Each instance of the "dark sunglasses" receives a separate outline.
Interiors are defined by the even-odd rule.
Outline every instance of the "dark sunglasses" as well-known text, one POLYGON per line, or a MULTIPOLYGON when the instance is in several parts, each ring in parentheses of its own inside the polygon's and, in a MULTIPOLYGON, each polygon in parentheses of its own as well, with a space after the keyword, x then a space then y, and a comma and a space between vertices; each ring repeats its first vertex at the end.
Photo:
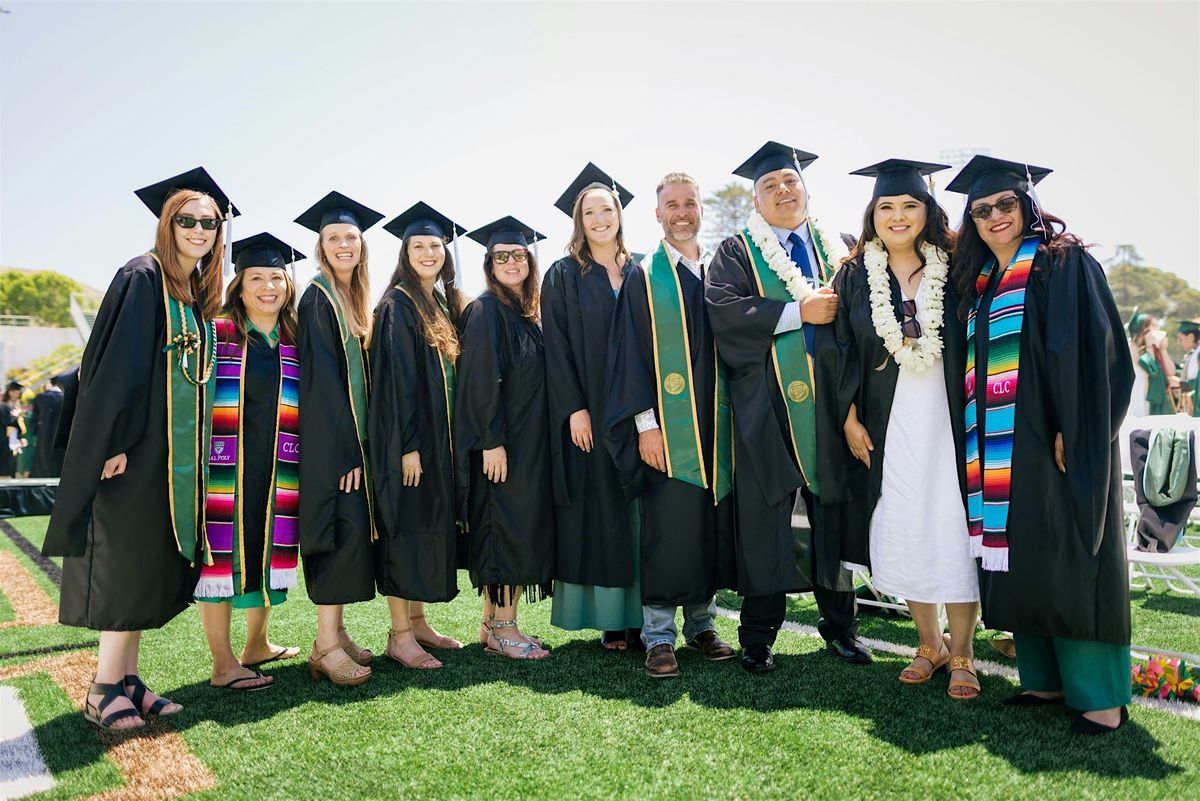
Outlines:
POLYGON ((492 254, 493 261, 497 264, 504 264, 508 262, 510 257, 517 263, 522 263, 526 261, 529 253, 525 250, 516 250, 514 251, 497 251, 492 254))
POLYGON ((922 334, 922 329, 917 318, 917 308, 915 300, 902 300, 902 315, 901 330, 905 338, 914 339, 920 338, 922 334))
POLYGON ((1020 201, 1018 197, 1014 196, 1009 196, 999 200, 993 205, 985 204, 972 208, 969 213, 974 220, 981 221, 987 220, 991 216, 993 209, 999 210, 1003 214, 1010 214, 1018 208, 1020 201))
POLYGON ((209 231, 214 230, 220 225, 221 221, 216 218, 197 218, 186 215, 175 215, 172 220, 180 227, 186 229, 194 228, 198 222, 202 229, 209 231))

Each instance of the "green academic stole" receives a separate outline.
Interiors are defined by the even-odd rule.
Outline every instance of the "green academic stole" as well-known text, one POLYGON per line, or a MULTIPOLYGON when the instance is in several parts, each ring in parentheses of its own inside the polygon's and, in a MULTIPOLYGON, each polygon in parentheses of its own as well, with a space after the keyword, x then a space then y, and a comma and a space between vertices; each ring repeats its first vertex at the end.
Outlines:
POLYGON ((334 311, 339 328, 347 370, 347 391, 357 436, 363 472, 362 478, 371 522, 371 540, 376 541, 378 537, 374 521, 371 481, 365 443, 367 439, 367 401, 369 388, 367 371, 360 341, 349 329, 342 309, 335 293, 325 276, 318 274, 312 281, 326 296, 334 311))
MULTIPOLYGON (((216 357, 215 327, 210 321, 203 346, 207 354, 201 353, 200 325, 189 304, 182 303, 169 295, 165 274, 162 281, 166 324, 166 344, 163 352, 176 351, 166 359, 167 444, 168 448, 168 489, 172 527, 179 554, 191 563, 211 558, 205 543, 198 541, 198 532, 203 530, 205 488, 208 481, 208 445, 210 440, 213 393, 200 390, 213 376, 216 357), (197 425, 201 426, 202 436, 198 436, 197 425)), ((162 272, 163 268, 156 254, 151 253, 162 272)))
MULTIPOLYGON (((802 475, 812 495, 820 495, 816 466, 815 385, 812 379, 811 358, 806 350, 803 329, 797 329, 774 336, 771 348, 771 357, 777 383, 786 407, 793 451, 802 475)), ((762 253, 754 243, 748 229, 743 229, 741 238, 752 265, 759 295, 763 298, 785 302, 794 300, 783 282, 770 267, 762 253)), ((824 276, 828 271, 825 256, 819 251, 820 269, 824 276)))
POLYGON ((698 422, 688 334, 682 291, 676 271, 661 242, 647 263, 646 286, 651 320, 655 370, 658 388, 658 414, 662 429, 668 476, 706 489, 710 488, 708 473, 716 474, 713 489, 714 503, 719 503, 731 491, 733 469, 731 408, 729 403, 726 371, 714 348, 716 375, 716 393, 713 399, 715 425, 713 454, 715 463, 707 470, 703 460, 702 442, 698 422))

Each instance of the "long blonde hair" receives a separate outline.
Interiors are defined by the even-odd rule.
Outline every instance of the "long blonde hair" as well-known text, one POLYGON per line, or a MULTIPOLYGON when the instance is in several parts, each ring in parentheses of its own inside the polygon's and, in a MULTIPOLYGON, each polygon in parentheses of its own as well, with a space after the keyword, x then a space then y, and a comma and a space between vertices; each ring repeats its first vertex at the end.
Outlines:
POLYGON ((334 271, 325 254, 322 237, 318 235, 315 257, 321 273, 331 285, 344 314, 349 328, 353 334, 361 339, 365 345, 369 340, 373 319, 372 311, 368 301, 370 296, 367 243, 360 233, 360 260, 354 268, 349 285, 349 291, 346 292, 336 278, 334 271))
POLYGON ((204 320, 210 320, 218 314, 222 303, 222 263, 224 252, 224 226, 219 224, 212 249, 202 261, 200 272, 189 270, 180 264, 175 242, 176 227, 173 219, 188 202, 197 199, 209 202, 220 220, 222 214, 215 201, 207 194, 193 190, 179 190, 170 195, 164 204, 156 227, 155 250, 169 295, 181 303, 189 304, 195 301, 199 302, 204 320))

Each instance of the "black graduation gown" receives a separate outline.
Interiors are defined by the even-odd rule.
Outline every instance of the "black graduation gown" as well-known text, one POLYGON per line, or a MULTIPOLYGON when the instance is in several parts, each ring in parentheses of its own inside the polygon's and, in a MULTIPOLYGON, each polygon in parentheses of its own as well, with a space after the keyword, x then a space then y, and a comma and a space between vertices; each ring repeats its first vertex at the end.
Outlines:
POLYGON ((517 310, 485 291, 463 311, 454 426, 456 479, 460 508, 469 530, 469 570, 473 587, 487 591, 494 603, 503 600, 502 587, 525 588, 530 602, 550 595, 555 563, 554 548, 555 540, 551 480, 545 362, 541 329, 517 310), (487 479, 482 470, 482 451, 504 446, 507 456, 507 481, 497 484, 487 479))
MULTIPOLYGON (((172 527, 169 500, 166 380, 168 361, 176 362, 175 352, 165 353, 166 331, 162 276, 157 262, 148 254, 133 259, 118 271, 104 297, 83 355, 78 393, 62 474, 43 549, 45 556, 65 556, 60 600, 60 623, 99 630, 127 631, 159 628, 190 604, 201 566, 180 556, 172 527), (121 453, 127 454, 126 472, 101 482, 104 461, 121 453)), ((196 428, 200 453, 208 452, 201 423, 196 428)), ((197 560, 202 540, 202 515, 197 514, 197 560)), ((201 326, 201 352, 207 353, 206 328, 201 326)))
MULTIPOLYGON (((604 443, 615 464, 628 497, 641 497, 641 583, 643 604, 669 606, 709 602, 717 589, 734 587, 733 493, 714 506, 712 491, 671 477, 645 464, 639 453, 635 416, 645 410, 658 408, 658 383, 655 377, 653 339, 644 271, 640 265, 629 269, 617 302, 608 375, 609 388, 604 443)), ((698 420, 705 464, 711 464, 715 422, 713 404, 701 400, 715 397, 716 357, 701 281, 680 263, 677 267, 684 302, 698 420)))
POLYGON ((5 402, 0 402, 0 478, 11 478, 15 475, 17 458, 9 446, 10 436, 18 426, 16 410, 9 404, 5 402))
MULTIPOLYGON (((1008 520, 1009 570, 1004 572, 979 571, 983 618, 991 629, 1127 645, 1130 640, 1130 604, 1122 509, 1122 480, 1117 436, 1132 394, 1133 368, 1120 317, 1100 265, 1080 247, 1071 246, 1056 260, 1039 250, 1026 290, 1014 430, 1011 495, 1008 520), (1053 458, 1055 435, 1063 434, 1066 474, 1059 473, 1053 458)), ((980 302, 976 332, 977 365, 987 349, 987 316, 995 290, 995 280, 980 302)), ((978 404, 979 420, 983 425, 983 406, 978 404)))
POLYGON ((375 551, 376 582, 380 594, 412 600, 435 602, 452 600, 458 592, 456 574, 459 532, 456 517, 454 481, 449 422, 439 352, 420 334, 414 302, 406 293, 394 287, 386 291, 377 308, 371 345, 372 399, 368 416, 368 434, 379 538, 375 551), (417 487, 403 486, 402 455, 414 451, 420 453, 422 474, 417 487))
POLYGON ((556 260, 544 278, 541 296, 550 419, 550 448, 554 485, 556 532, 556 579, 576 584, 626 588, 633 584, 633 550, 628 506, 612 459, 602 440, 607 390, 605 375, 610 349, 610 330, 616 299, 606 269, 594 263, 585 275, 572 257, 556 260), (593 450, 587 454, 571 442, 569 417, 583 408, 589 411, 593 429, 593 450))
POLYGON ((304 563, 305 584, 310 598, 315 604, 330 605, 369 600, 375 596, 370 513, 365 480, 356 492, 346 493, 338 490, 338 480, 353 469, 362 467, 362 457, 347 388, 348 380, 345 353, 335 311, 322 290, 314 284, 306 290, 298 306, 299 327, 297 344, 300 364, 299 400, 300 476, 299 520, 300 550, 304 563))
MULTIPOLYGON (((818 467, 824 504, 842 503, 843 559, 870 566, 868 537, 870 520, 881 493, 886 436, 899 370, 874 328, 867 274, 860 258, 841 267, 832 284, 839 297, 838 314, 832 326, 838 348, 824 350, 816 366, 819 386, 817 414, 818 438, 823 444, 818 453, 818 467), (844 422, 852 402, 874 445, 869 469, 852 456, 844 437, 844 422)), ((965 325, 957 316, 959 297, 950 279, 945 285, 941 334, 943 343, 942 366, 952 434, 959 465, 959 483, 965 517, 966 509, 964 409, 965 325)), ((889 273, 893 307, 899 312, 901 297, 899 282, 889 273)))
MULTIPOLYGON (((843 554, 838 506, 825 505, 812 523, 811 558, 807 538, 790 526, 796 491, 804 482, 793 455, 786 409, 775 376, 770 354, 775 330, 786 303, 759 297, 752 265, 738 236, 724 240, 712 259, 707 277, 706 298, 719 353, 730 369, 730 386, 735 446, 735 494, 737 498, 737 584, 740 594, 753 596, 810 590, 814 583, 831 590, 847 589, 841 565, 843 554)), ((831 324, 815 326, 814 363, 837 347, 831 324)), ((826 446, 818 426, 817 453, 826 446)), ((823 391, 818 382, 815 393, 819 399, 823 391)))
POLYGON ((65 449, 57 448, 55 444, 55 437, 63 404, 63 393, 58 391, 47 391, 38 395, 33 401, 33 415, 36 422, 37 445, 31 470, 31 477, 57 477, 61 475, 65 449))
POLYGON ((245 583, 244 593, 263 591, 264 559, 266 544, 266 517, 272 489, 272 475, 275 464, 275 429, 278 418, 278 397, 281 372, 278 352, 256 331, 250 331, 248 336, 245 373, 242 389, 242 456, 243 460, 241 533, 243 546, 241 570, 245 583))

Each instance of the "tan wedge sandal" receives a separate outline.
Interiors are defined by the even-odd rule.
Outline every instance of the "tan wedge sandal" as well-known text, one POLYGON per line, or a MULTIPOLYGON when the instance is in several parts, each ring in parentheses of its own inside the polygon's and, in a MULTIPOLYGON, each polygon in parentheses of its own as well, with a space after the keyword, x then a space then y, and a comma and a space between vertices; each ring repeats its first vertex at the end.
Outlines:
POLYGON ((900 682, 915 685, 927 683, 935 673, 944 668, 951 659, 949 650, 944 643, 941 652, 935 652, 929 645, 922 644, 917 648, 914 659, 898 676, 900 682), (928 670, 922 670, 917 660, 922 659, 929 663, 930 667, 928 670))
POLYGON ((364 667, 369 667, 373 657, 373 653, 369 649, 361 648, 351 639, 346 629, 343 627, 339 629, 337 634, 340 646, 354 662, 364 667))
POLYGON ((951 678, 947 690, 948 695, 954 700, 971 700, 977 698, 981 692, 976 670, 970 657, 956 656, 950 660, 950 672, 953 677, 953 671, 965 671, 972 676, 973 681, 951 678))
POLYGON ((364 672, 358 672, 359 665, 345 652, 341 644, 335 645, 323 650, 318 650, 314 641, 313 651, 308 660, 308 667, 310 676, 313 681, 318 681, 322 678, 326 678, 334 684, 340 686, 355 686, 363 684, 371 678, 371 672, 369 668, 364 672), (321 661, 325 656, 340 652, 345 657, 338 660, 332 669, 325 667, 321 661))
MULTIPOLYGON (((399 656, 392 653, 390 646, 391 638, 412 632, 412 626, 404 629, 390 628, 388 634, 389 646, 385 651, 385 657, 409 669, 438 669, 444 666, 437 658, 423 650, 410 660, 406 660, 399 656)), ((418 641, 414 638, 418 645, 424 645, 418 641)))

